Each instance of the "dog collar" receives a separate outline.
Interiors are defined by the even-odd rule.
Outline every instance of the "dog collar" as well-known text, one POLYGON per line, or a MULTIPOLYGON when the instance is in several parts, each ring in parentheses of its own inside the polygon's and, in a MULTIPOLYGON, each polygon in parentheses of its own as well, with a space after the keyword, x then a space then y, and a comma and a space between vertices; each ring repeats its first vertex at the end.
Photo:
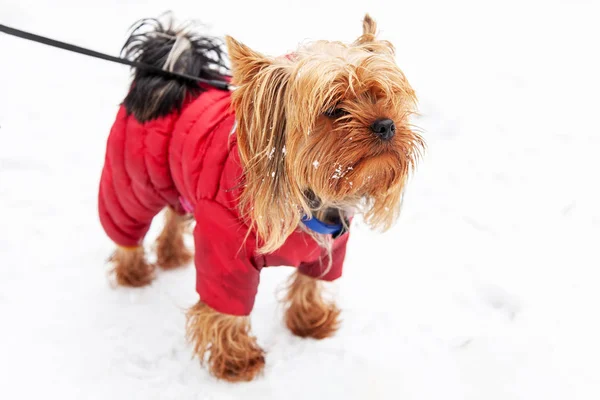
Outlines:
POLYGON ((322 221, 313 216, 309 216, 305 215, 302 219, 303 224, 309 229, 317 233, 322 234, 331 234, 334 239, 344 234, 347 230, 345 225, 341 223, 335 224, 329 224, 322 221))
MULTIPOLYGON (((341 223, 335 224, 329 224, 324 222, 313 216, 311 217, 305 215, 302 219, 303 224, 309 229, 317 233, 322 234, 331 234, 334 239, 335 239, 347 232, 346 225, 341 223)), ((187 213, 194 214, 194 208, 192 204, 186 199, 180 195, 179 200, 182 207, 187 213)))

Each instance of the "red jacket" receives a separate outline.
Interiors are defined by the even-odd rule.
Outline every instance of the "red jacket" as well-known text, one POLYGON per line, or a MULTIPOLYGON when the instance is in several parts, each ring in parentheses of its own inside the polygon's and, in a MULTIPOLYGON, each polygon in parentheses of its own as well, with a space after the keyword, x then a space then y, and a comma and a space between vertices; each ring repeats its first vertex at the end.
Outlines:
POLYGON ((341 276, 348 234, 344 234, 334 241, 332 268, 323 276, 328 261, 323 251, 309 235, 299 230, 293 233, 279 250, 266 255, 256 254, 256 236, 252 231, 245 241, 248 227, 240 217, 237 201, 240 194, 240 181, 242 173, 234 127, 235 116, 231 110, 230 93, 211 88, 185 105, 181 111, 141 124, 121 106, 109 136, 99 192, 99 213, 101 222, 108 236, 117 244, 123 246, 136 246, 141 244, 154 216, 168 205, 181 213, 185 212, 180 200, 193 206, 196 225, 194 232, 195 247, 196 287, 202 301, 221 313, 236 315, 248 315, 252 309, 259 281, 259 273, 262 267, 284 265, 298 267, 302 273, 324 280, 334 280, 341 276))

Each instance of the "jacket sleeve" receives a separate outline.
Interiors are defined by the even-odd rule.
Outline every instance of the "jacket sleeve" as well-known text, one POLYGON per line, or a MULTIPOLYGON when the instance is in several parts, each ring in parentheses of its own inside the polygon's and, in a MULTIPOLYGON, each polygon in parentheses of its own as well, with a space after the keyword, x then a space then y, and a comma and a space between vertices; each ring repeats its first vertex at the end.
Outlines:
POLYGON ((324 255, 317 261, 310 263, 302 263, 298 268, 302 274, 326 281, 332 281, 338 279, 342 274, 343 265, 345 257, 347 244, 349 237, 349 233, 346 233, 334 240, 331 257, 332 259, 331 267, 328 271, 328 256, 324 255))
POLYGON ((200 200, 195 207, 196 226, 194 232, 195 246, 196 288, 201 300, 215 310, 225 314, 243 316, 249 314, 252 310, 259 283, 259 268, 256 264, 253 256, 256 245, 256 240, 253 234, 247 235, 248 229, 233 212, 218 203, 208 200, 200 200))

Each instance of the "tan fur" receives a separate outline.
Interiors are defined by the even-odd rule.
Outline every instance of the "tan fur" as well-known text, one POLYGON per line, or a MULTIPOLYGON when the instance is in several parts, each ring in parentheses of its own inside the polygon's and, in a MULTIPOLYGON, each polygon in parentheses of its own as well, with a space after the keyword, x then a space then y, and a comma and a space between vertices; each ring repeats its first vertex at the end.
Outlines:
POLYGON ((200 301, 187 312, 186 338, 193 344, 194 354, 200 359, 201 363, 208 363, 209 371, 217 378, 233 382, 238 381, 250 381, 263 369, 265 363, 264 352, 257 344, 256 338, 250 335, 250 324, 249 317, 232 316, 219 313, 200 301))
POLYGON ((139 246, 140 247, 130 248, 118 247, 115 251, 110 260, 114 264, 112 270, 117 284, 122 286, 139 287, 147 285, 151 283, 155 276, 154 272, 155 268, 154 265, 148 263, 146 259, 143 247, 139 246))
POLYGON ((193 260, 193 255, 191 251, 187 249, 184 243, 184 234, 191 221, 189 217, 184 215, 180 215, 170 208, 165 211, 165 224, 163 229, 156 242, 157 265, 164 269, 172 269, 189 264, 193 260))
MULTIPOLYGON (((232 98, 237 120, 237 139, 243 171, 240 210, 250 227, 257 233, 261 253, 277 250, 292 232, 300 227, 302 215, 325 216, 328 210, 337 209, 341 215, 349 210, 361 212, 370 227, 388 229, 398 216, 404 186, 424 147, 424 142, 408 121, 416 111, 416 95, 394 60, 394 48, 391 43, 376 39, 377 25, 367 14, 363 22, 363 33, 352 43, 319 41, 303 46, 288 57, 269 58, 230 38, 226 38, 232 65, 234 90, 232 98), (371 123, 380 118, 393 119, 397 132, 391 140, 383 142, 370 131, 371 123), (327 109, 342 108, 349 114, 335 117, 326 116, 327 109)), ((187 312, 186 335, 201 363, 206 363, 214 377, 230 381, 249 381, 261 372, 265 363, 264 353, 250 332, 250 318, 221 314, 200 301, 187 312)), ((285 300, 285 323, 297 336, 321 339, 333 335, 338 328, 340 311, 335 304, 324 301, 322 284, 317 280, 296 272, 291 278, 285 300)), ((187 264, 192 256, 183 243, 185 219, 168 210, 164 229, 157 241, 158 264, 165 269, 187 264)), ((151 283, 154 266, 147 264, 142 247, 134 249, 118 249, 113 258, 117 283, 129 286, 140 286, 151 283)), ((320 246, 331 249, 332 237, 323 235, 314 235, 320 246)))
POLYGON ((323 298, 322 294, 323 288, 321 282, 311 277, 302 274, 296 271, 291 277, 289 282, 288 289, 285 299, 286 308, 285 317, 285 321, 288 328, 296 335, 302 337, 309 337, 320 339, 332 336, 336 332, 339 327, 339 319, 340 311, 334 303, 327 303, 323 298))
POLYGON ((245 187, 240 202, 241 210, 261 241, 260 252, 269 252, 278 248, 297 227, 303 214, 313 213, 305 195, 309 189, 319 198, 321 207, 352 208, 364 214, 366 222, 374 228, 388 229, 398 216, 402 191, 424 145, 423 140, 411 127, 409 117, 415 112, 416 96, 402 72, 395 63, 393 46, 388 42, 375 40, 376 23, 367 15, 363 23, 363 34, 351 45, 336 42, 318 41, 302 47, 290 57, 268 58, 227 36, 227 43, 233 67, 233 83, 237 86, 232 99, 238 123, 237 138, 244 170, 245 187), (396 135, 390 142, 381 143, 368 128, 377 118, 391 118, 396 124, 396 135), (335 119, 325 116, 324 111, 340 106, 350 114, 335 119))
POLYGON ((356 41, 360 43, 373 42, 376 40, 377 26, 376 22, 372 18, 369 14, 366 14, 363 20, 363 33, 361 37, 356 41))

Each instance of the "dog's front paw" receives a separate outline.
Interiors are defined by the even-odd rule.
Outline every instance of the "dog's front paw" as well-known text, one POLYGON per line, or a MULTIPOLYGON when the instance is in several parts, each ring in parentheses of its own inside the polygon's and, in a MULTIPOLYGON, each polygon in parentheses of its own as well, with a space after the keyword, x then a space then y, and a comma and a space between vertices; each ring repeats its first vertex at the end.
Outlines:
POLYGON ((242 355, 235 355, 224 353, 217 354, 209 356, 209 367, 211 374, 218 378, 232 382, 247 381, 251 381, 263 370, 265 363, 264 351, 257 346, 253 349, 242 355))
POLYGON ((322 339, 333 336, 339 327, 339 319, 340 311, 336 306, 332 304, 325 306, 321 304, 313 304, 312 307, 303 307, 298 305, 292 304, 286 311, 285 321, 288 328, 294 334, 300 337, 309 337, 317 339, 322 339))
POLYGON ((219 313, 200 301, 187 312, 186 337, 193 346, 195 354, 202 364, 206 363, 211 374, 218 378, 232 382, 245 381, 250 381, 263 370, 265 363, 265 353, 258 345, 255 337, 250 334, 250 321, 248 317, 228 315, 219 313))

